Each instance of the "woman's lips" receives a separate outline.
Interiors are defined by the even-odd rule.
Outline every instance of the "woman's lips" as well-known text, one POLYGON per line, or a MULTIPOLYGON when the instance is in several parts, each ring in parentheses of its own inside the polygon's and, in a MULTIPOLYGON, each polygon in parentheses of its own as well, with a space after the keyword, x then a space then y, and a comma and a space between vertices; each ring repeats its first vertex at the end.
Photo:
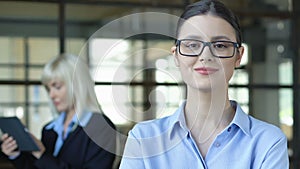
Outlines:
POLYGON ((217 70, 218 72, 218 69, 209 67, 202 67, 200 68, 195 68, 194 70, 200 74, 203 75, 209 75, 215 73, 217 70))
POLYGON ((55 106, 58 106, 59 104, 59 102, 53 102, 55 106))

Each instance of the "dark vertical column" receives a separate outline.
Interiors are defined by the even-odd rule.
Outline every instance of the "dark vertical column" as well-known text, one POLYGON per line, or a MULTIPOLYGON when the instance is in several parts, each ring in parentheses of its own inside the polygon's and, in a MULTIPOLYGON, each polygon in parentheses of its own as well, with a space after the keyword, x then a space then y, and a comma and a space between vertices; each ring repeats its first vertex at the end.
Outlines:
POLYGON ((299 65, 300 65, 299 61, 300 51, 300 35, 298 31, 300 30, 300 16, 299 18, 300 10, 300 2, 297 0, 293 0, 293 5, 292 3, 293 8, 291 22, 291 50, 293 53, 293 116, 294 120, 293 129, 293 138, 292 143, 293 155, 292 168, 296 168, 295 169, 300 167, 300 113, 299 115, 300 107, 300 92, 299 83, 300 69, 299 65))
POLYGON ((154 119, 155 117, 156 109, 156 105, 154 100, 155 96, 153 92, 154 92, 156 86, 155 85, 155 71, 156 70, 152 69, 151 63, 149 63, 148 52, 148 40, 146 35, 143 35, 143 64, 146 69, 144 70, 143 71, 143 80, 145 84, 143 87, 143 112, 144 112, 143 116, 143 120, 147 120, 154 119), (149 101, 153 100, 152 101, 152 102, 149 101))
POLYGON ((65 52, 65 22, 66 24, 65 19, 65 2, 64 0, 60 0, 59 7, 59 25, 58 23, 59 31, 59 38, 60 50, 60 54, 65 52))
POLYGON ((25 50, 24 48, 25 54, 25 69, 24 73, 25 81, 25 109, 24 107, 25 111, 24 111, 25 113, 25 123, 28 128, 30 128, 29 113, 29 66, 30 62, 29 55, 29 50, 28 39, 26 36, 24 39, 24 44, 25 44, 24 46, 25 50))
POLYGON ((155 69, 153 69, 152 68, 144 71, 144 81, 146 84, 147 85, 143 86, 144 90, 143 96, 144 104, 144 113, 143 120, 150 120, 155 118, 156 116, 156 104, 155 93, 154 93, 156 88, 155 83, 155 69))
MULTIPOLYGON (((266 32, 265 28, 260 24, 258 23, 254 25, 243 30, 244 41, 251 47, 249 53, 250 54, 247 67, 249 80, 249 104, 248 102, 249 108, 249 113, 254 116, 259 115, 262 113, 260 112, 265 112, 265 110, 259 110, 259 108, 263 108, 265 106, 260 106, 259 103, 263 104, 264 102, 262 103, 258 100, 256 99, 258 94, 255 95, 255 88, 253 87, 255 83, 266 83, 264 80, 266 75, 262 73, 265 70, 257 70, 256 68, 257 66, 262 64, 267 65, 266 55, 267 41, 266 36, 266 32), (258 35, 256 37, 252 36, 254 35, 258 35), (260 107, 255 107, 255 106, 259 106, 260 107), (261 80, 256 80, 259 79, 261 80)), ((263 117, 262 119, 267 120, 267 119, 263 117)))

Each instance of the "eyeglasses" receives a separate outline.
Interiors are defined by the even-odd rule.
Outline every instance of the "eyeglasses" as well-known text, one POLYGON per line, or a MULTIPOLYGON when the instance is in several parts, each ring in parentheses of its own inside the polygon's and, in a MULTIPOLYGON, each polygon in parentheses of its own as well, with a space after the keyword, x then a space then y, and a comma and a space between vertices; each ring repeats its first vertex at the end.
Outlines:
POLYGON ((220 41, 206 42, 198 40, 188 39, 184 39, 180 40, 177 40, 176 42, 176 46, 178 46, 178 50, 180 54, 184 56, 195 57, 201 55, 205 47, 208 46, 213 56, 220 58, 228 58, 233 57, 235 53, 235 49, 239 47, 239 44, 235 42, 227 41, 220 41))

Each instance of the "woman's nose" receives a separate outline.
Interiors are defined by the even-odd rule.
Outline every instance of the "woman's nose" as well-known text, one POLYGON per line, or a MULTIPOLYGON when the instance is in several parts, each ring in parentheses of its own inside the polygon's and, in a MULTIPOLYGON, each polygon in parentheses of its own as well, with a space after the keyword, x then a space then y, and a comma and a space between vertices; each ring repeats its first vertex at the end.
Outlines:
POLYGON ((212 61, 214 57, 213 54, 212 55, 210 48, 209 50, 209 46, 205 46, 203 49, 203 50, 199 56, 197 57, 199 57, 199 61, 201 62, 208 61, 212 61))
POLYGON ((55 92, 54 91, 50 89, 49 92, 49 94, 50 98, 54 98, 55 96, 55 92))

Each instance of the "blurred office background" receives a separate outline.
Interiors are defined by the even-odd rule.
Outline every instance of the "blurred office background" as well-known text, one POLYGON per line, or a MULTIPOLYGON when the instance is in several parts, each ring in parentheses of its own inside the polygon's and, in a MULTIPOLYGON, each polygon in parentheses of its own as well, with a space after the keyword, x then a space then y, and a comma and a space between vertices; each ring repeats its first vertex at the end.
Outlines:
MULTIPOLYGON (((87 61, 96 84, 97 96, 104 112, 117 126, 119 132, 126 135, 135 122, 162 117, 172 113, 185 97, 185 88, 180 78, 178 69, 174 64, 170 49, 175 39, 160 32, 174 32, 176 25, 173 21, 173 16, 178 16, 187 4, 194 2, 193 0, 39 0, 0 0, 0 116, 18 116, 33 134, 40 138, 41 127, 56 116, 49 110, 47 93, 40 83, 40 77, 43 66, 50 58, 64 52, 78 55, 87 61), (159 14, 163 17, 170 17, 170 21, 159 18, 159 14), (145 29, 149 27, 157 31, 151 32, 145 29), (156 12, 149 15, 143 15, 144 12, 156 12), (107 25, 111 26, 108 30, 103 30, 107 25)), ((238 100, 246 112, 258 118, 276 125, 282 129, 288 138, 291 168, 300 168, 300 106, 299 102, 300 94, 300 0, 221 0, 239 15, 243 32, 243 44, 247 49, 241 65, 236 71, 230 85, 230 98, 238 100)), ((13 168, 1 155, 0 169, 13 168)), ((120 139, 118 149, 121 153, 124 141, 120 139)))

